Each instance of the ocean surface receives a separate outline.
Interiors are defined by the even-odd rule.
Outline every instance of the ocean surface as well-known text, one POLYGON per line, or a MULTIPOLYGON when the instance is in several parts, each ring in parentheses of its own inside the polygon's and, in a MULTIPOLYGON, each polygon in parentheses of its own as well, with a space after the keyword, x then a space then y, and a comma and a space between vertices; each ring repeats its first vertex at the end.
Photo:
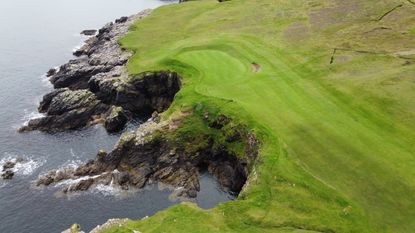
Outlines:
MULTIPOLYGON (((49 68, 61 65, 72 58, 72 51, 81 45, 86 38, 78 34, 85 29, 96 29, 122 16, 127 16, 148 8, 152 8, 175 1, 145 0, 0 0, 0 7, 0 172, 4 163, 8 160, 23 157, 26 161, 15 168, 16 175, 12 180, 6 182, 0 179, 0 233, 42 233, 59 232, 70 227, 71 223, 79 223, 84 231, 88 231, 110 218, 125 218, 140 219, 179 202, 170 200, 171 190, 161 190, 155 185, 136 191, 123 191, 110 187, 100 187, 81 194, 69 196, 59 196, 55 193, 60 190, 59 185, 45 188, 35 187, 33 182, 39 175, 61 167, 79 164, 93 158, 99 149, 111 150, 121 134, 107 134, 102 126, 95 126, 91 128, 68 132, 51 134, 38 132, 20 134, 16 130, 30 119, 39 116, 37 109, 38 104, 43 95, 51 91, 52 87, 45 77, 45 73, 49 68)), ((233 198, 221 190, 215 180, 208 173, 201 176, 201 191, 194 201, 203 208, 210 208, 219 203, 233 198)), ((131 130, 139 125, 138 121, 129 125, 126 130, 131 130)))

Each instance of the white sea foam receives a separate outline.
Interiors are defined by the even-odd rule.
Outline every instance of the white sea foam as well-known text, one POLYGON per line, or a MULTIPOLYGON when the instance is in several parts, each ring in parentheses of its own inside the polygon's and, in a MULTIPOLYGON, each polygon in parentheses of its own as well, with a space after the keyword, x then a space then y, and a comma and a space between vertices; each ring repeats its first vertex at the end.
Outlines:
POLYGON ((116 196, 121 194, 123 190, 120 188, 111 184, 109 185, 99 184, 90 191, 95 194, 99 194, 105 196, 116 196))
POLYGON ((53 86, 46 74, 44 74, 40 77, 42 85, 46 87, 51 87, 53 86))
POLYGON ((112 180, 110 185, 99 184, 91 189, 91 193, 94 194, 106 196, 112 196, 118 198, 122 198, 129 197, 136 194, 138 192, 140 192, 140 189, 132 187, 131 187, 127 190, 122 189, 119 185, 113 184, 112 180))
POLYGON ((17 164, 11 169, 15 174, 17 176, 27 176, 33 174, 34 171, 40 167, 45 163, 45 159, 43 158, 35 158, 37 159, 27 156, 24 155, 20 156, 12 155, 7 155, 7 156, 0 160, 0 165, 1 171, 4 164, 9 161, 17 164))
POLYGON ((78 35, 80 39, 80 40, 79 44, 75 46, 72 50, 72 53, 75 52, 81 48, 86 44, 86 40, 91 37, 89 36, 85 36, 80 34, 78 35))
POLYGON ((28 126, 27 125, 30 120, 40 118, 45 116, 45 115, 36 111, 30 112, 26 109, 24 111, 25 113, 23 117, 22 116, 22 121, 24 121, 23 124, 24 126, 28 126))
MULTIPOLYGON (((114 184, 113 179, 109 185, 99 184, 90 188, 90 193, 95 194, 106 196, 116 196, 118 197, 123 196, 128 193, 129 193, 129 191, 123 190, 118 186, 114 184)), ((100 175, 90 176, 85 176, 74 179, 69 179, 61 181, 54 185, 55 188, 68 187, 75 185, 80 182, 85 180, 98 178, 98 177, 102 175, 101 173, 100 175)))
POLYGON ((70 186, 78 183, 85 180, 92 179, 90 178, 94 179, 100 176, 101 175, 98 175, 94 176, 86 176, 75 179, 70 179, 64 180, 55 184, 55 187, 68 186, 70 186))
POLYGON ((71 168, 75 168, 81 165, 83 162, 77 154, 75 154, 75 153, 72 148, 71 148, 69 152, 70 152, 71 156, 74 159, 69 160, 66 162, 61 166, 59 167, 65 168, 69 167, 71 168))
POLYGON ((75 52, 80 49, 83 45, 83 44, 84 43, 80 44, 74 47, 74 48, 70 51, 75 52))
MULTIPOLYGON (((47 77, 47 73, 44 73, 44 74, 40 76, 40 77, 42 84, 46 87, 53 87, 52 82, 51 84, 50 79, 51 78, 47 77)), ((60 68, 60 66, 56 66, 52 68, 56 70, 56 72, 59 72, 60 68)))
POLYGON ((31 112, 26 109, 25 108, 23 117, 21 117, 21 122, 17 123, 11 125, 12 128, 17 130, 23 126, 27 126, 30 120, 38 118, 44 117, 44 114, 42 114, 36 111, 33 111, 31 112))

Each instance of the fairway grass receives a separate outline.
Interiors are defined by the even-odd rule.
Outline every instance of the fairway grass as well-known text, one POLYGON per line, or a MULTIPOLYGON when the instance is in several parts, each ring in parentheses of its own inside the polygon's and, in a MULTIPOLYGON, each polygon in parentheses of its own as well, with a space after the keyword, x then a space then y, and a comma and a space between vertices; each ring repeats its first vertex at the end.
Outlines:
POLYGON ((122 46, 135 52, 128 64, 129 71, 134 74, 145 71, 167 69, 177 71, 183 78, 183 88, 177 95, 171 107, 164 115, 168 117, 181 109, 200 105, 215 109, 249 126, 262 141, 259 159, 244 189, 236 201, 223 203, 210 210, 203 210, 190 203, 176 205, 144 220, 132 221, 103 231, 108 232, 129 232, 133 229, 143 232, 403 232, 415 232, 415 58, 402 52, 415 50, 415 6, 408 1, 307 0, 295 1, 271 0, 234 0, 222 3, 215 1, 197 1, 161 7, 132 26, 132 32, 119 41, 122 46), (378 21, 379 17, 399 4, 403 5, 378 21))

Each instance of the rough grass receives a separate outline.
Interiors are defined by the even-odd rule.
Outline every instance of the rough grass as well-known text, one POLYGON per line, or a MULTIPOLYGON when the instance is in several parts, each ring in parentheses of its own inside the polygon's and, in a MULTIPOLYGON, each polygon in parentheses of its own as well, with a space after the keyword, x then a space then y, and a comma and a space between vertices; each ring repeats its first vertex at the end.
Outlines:
POLYGON ((203 210, 192 204, 179 204, 144 220, 134 221, 105 230, 105 232, 130 232, 134 229, 146 232, 415 232, 415 60, 395 55, 400 52, 413 50, 415 46, 415 7, 408 1, 380 0, 350 1, 332 0, 234 0, 222 3, 213 0, 192 2, 161 7, 132 27, 132 32, 120 41, 124 47, 136 52, 127 65, 132 74, 148 70, 170 69, 179 72, 184 78, 184 85, 166 115, 172 114, 178 110, 200 106, 212 106, 253 129, 262 140, 260 159, 239 198, 235 201, 221 204, 211 210, 203 210), (399 4, 404 5, 378 20, 384 14, 399 4), (332 65, 330 61, 334 48, 342 48, 335 53, 332 65), (259 73, 253 71, 252 64, 260 65, 259 73))

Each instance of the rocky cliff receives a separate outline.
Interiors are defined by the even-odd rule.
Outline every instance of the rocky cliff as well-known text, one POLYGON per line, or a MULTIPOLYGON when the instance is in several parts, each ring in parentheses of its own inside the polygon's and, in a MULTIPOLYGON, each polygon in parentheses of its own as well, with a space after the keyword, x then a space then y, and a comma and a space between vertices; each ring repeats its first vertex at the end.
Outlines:
POLYGON ((30 120, 20 131, 40 130, 45 131, 60 131, 79 128, 98 123, 103 123, 108 132, 114 132, 122 129, 129 119, 137 115, 148 116, 155 111, 161 112, 168 108, 174 97, 180 88, 180 79, 176 73, 168 71, 146 72, 138 75, 130 76, 125 67, 126 62, 132 54, 122 49, 117 40, 128 32, 128 27, 135 21, 149 14, 151 11, 144 11, 139 14, 118 19, 113 23, 109 23, 99 30, 97 35, 90 37, 82 47, 73 54, 79 57, 72 60, 57 69, 52 69, 47 73, 55 90, 44 96, 38 109, 40 113, 45 113, 44 117, 30 120))
POLYGON ((110 152, 100 151, 95 159, 75 168, 63 168, 51 172, 38 179, 37 185, 49 185, 67 180, 70 185, 63 188, 64 193, 80 191, 85 191, 98 185, 115 185, 124 189, 135 188, 143 188, 147 183, 160 182, 168 185, 175 189, 175 195, 190 198, 196 197, 200 187, 198 178, 201 171, 207 170, 214 176, 225 190, 236 194, 240 192, 246 181, 253 164, 257 156, 259 143, 252 133, 246 130, 245 126, 233 124, 228 117, 221 115, 211 119, 207 118, 202 119, 208 130, 196 130, 191 134, 199 136, 190 136, 179 129, 183 124, 188 124, 188 118, 198 118, 197 113, 190 116, 183 116, 179 119, 158 122, 159 116, 155 116, 141 126, 134 132, 124 133, 115 148, 110 152), (233 143, 241 143, 244 149, 239 153, 232 151, 229 146, 233 143))

